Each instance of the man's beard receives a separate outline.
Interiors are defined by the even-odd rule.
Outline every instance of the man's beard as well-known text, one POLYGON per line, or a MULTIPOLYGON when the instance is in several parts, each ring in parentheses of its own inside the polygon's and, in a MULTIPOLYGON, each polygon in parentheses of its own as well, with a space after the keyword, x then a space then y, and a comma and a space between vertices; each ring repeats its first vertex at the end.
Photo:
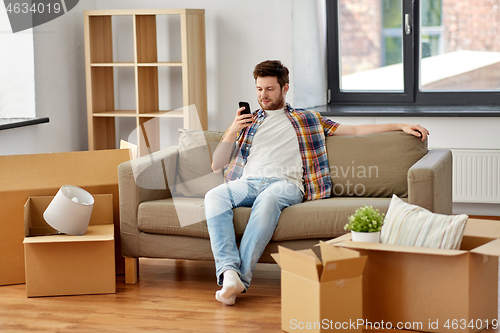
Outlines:
POLYGON ((284 97, 281 93, 280 96, 274 101, 265 105, 262 103, 260 99, 258 100, 259 104, 263 110, 277 110, 283 108, 285 104, 284 101, 284 97))

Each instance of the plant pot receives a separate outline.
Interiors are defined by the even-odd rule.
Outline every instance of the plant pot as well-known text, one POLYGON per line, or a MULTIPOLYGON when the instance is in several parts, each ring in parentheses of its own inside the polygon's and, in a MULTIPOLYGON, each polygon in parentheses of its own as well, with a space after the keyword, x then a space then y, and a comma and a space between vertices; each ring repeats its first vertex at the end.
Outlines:
POLYGON ((376 232, 359 232, 351 231, 352 241, 364 242, 379 243, 380 243, 380 231, 376 232))

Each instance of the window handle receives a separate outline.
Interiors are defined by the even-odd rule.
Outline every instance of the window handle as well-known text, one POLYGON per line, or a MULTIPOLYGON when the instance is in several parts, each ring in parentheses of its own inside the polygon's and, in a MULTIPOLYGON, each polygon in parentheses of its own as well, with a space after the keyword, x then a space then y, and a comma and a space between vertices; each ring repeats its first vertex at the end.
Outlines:
POLYGON ((410 35, 411 33, 411 26, 410 21, 409 14, 405 14, 405 31, 407 35, 410 35))

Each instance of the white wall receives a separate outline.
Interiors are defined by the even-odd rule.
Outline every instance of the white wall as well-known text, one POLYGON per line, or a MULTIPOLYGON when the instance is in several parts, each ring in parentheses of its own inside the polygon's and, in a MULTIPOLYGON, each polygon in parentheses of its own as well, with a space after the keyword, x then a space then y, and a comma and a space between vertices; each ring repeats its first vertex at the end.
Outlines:
MULTIPOLYGON (((73 10, 59 18, 35 28, 35 72, 37 117, 50 117, 50 123, 23 128, 0 131, 0 155, 87 150, 87 129, 83 29, 83 11, 91 9, 176 8, 204 8, 206 23, 209 129, 216 130, 225 130, 233 120, 238 101, 247 99, 253 108, 257 108, 252 72, 256 63, 268 59, 281 59, 291 72, 291 88, 286 99, 295 107, 311 107, 325 103, 326 84, 324 38, 324 20, 320 14, 324 5, 322 0, 210 0, 81 0, 73 10)), ((419 122, 431 131, 429 142, 432 147, 500 148, 500 118, 434 118, 336 117, 337 121, 348 124, 394 122, 419 122)), ((176 124, 173 129, 163 125, 164 130, 175 134, 167 135, 167 141, 176 141, 176 124)), ((124 123, 122 136, 126 137, 131 128, 124 123)))
MULTIPOLYGON (((248 101, 255 110, 258 106, 255 95, 254 81, 252 73, 255 65, 263 60, 272 59, 280 59, 293 73, 292 22, 292 3, 288 0, 219 0, 215 1, 197 0, 146 0, 142 1, 130 0, 109 0, 105 1, 97 1, 97 9, 114 9, 118 8, 129 9, 152 8, 205 8, 208 106, 209 113, 208 117, 209 129, 218 130, 225 130, 233 120, 239 101, 248 101)), ((163 123, 162 131, 173 131, 178 138, 177 130, 179 122, 167 119, 163 122, 172 122, 172 127, 163 123)), ((288 95, 288 100, 293 102, 294 93, 292 88, 288 95)), ((175 143, 170 136, 171 142, 162 142, 162 146, 175 143)), ((170 38, 178 32, 174 31, 170 38)))
POLYGON ((295 101, 295 107, 312 107, 326 104, 327 78, 327 66, 326 59, 327 55, 326 44, 326 2, 323 0, 293 0, 292 10, 293 44, 294 65, 291 75, 294 79, 295 101))
POLYGON ((66 14, 54 20, 40 26, 33 28, 35 63, 35 96, 37 117, 50 117, 50 123, 33 126, 0 131, 0 155, 40 153, 87 150, 87 127, 85 85, 85 73, 83 29, 83 9, 95 9, 95 0, 80 0, 77 6, 66 14))
MULTIPOLYGON (((83 11, 93 9, 176 8, 205 8, 206 28, 209 121, 209 129, 225 130, 231 122, 239 100, 248 100, 253 107, 257 109, 252 72, 256 63, 268 59, 281 59, 293 71, 292 32, 292 8, 290 0, 276 0, 272 1, 260 0, 249 1, 243 0, 216 0, 212 1, 196 0, 81 0, 75 8, 61 17, 35 28, 35 81, 37 117, 50 117, 50 123, 23 128, 0 131, 0 155, 87 150, 87 134, 83 28, 83 11)), ((125 139, 133 127, 126 123, 120 127, 126 132, 119 135, 125 139)), ((177 137, 178 122, 174 127, 166 129, 176 134, 166 138, 173 139, 177 137)), ((288 96, 288 100, 293 103, 293 87, 288 96)))
POLYGON ((35 98, 34 75, 33 29, 28 29, 15 34, 11 33, 11 27, 8 15, 5 6, 0 6, 0 44, 3 50, 8 50, 8 52, 0 52, 0 85, 0 118, 31 118, 35 117, 35 98))

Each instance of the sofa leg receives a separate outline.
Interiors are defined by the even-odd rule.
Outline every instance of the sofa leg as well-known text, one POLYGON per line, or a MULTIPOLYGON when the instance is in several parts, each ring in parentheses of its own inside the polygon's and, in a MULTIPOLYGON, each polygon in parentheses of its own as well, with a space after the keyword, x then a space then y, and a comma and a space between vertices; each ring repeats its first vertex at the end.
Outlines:
POLYGON ((138 258, 135 258, 125 257, 125 284, 136 284, 138 279, 138 258))

